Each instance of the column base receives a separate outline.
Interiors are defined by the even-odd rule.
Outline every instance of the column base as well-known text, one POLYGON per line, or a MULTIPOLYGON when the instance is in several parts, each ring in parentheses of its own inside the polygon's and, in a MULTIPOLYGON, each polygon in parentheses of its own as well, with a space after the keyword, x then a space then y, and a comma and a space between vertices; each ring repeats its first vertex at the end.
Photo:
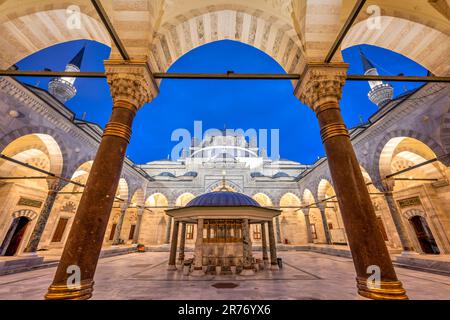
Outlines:
POLYGON ((270 269, 270 270, 275 271, 279 271, 279 267, 278 264, 271 264, 270 269))
POLYGON ((20 254, 20 256, 27 257, 38 257, 38 255, 36 251, 32 251, 34 252, 24 252, 20 254))
POLYGON ((205 271, 204 273, 203 268, 194 268, 193 272, 189 275, 194 276, 203 276, 205 275, 205 271))
POLYGON ((416 256, 421 255, 418 252, 414 251, 402 251, 401 254, 401 256, 416 256))
POLYGON ((254 276, 255 274, 254 270, 251 268, 247 269, 245 268, 241 271, 240 275, 243 276, 254 276))
POLYGON ((378 300, 408 300, 405 289, 403 289, 401 281, 380 281, 380 287, 378 288, 371 284, 367 284, 367 279, 361 278, 356 278, 357 282, 358 294, 369 299, 378 300))
POLYGON ((167 270, 170 271, 176 271, 177 269, 176 265, 168 265, 168 266, 167 270))
POLYGON ((80 286, 74 286, 69 288, 67 285, 51 285, 48 290, 47 294, 45 296, 45 300, 86 300, 92 297, 94 281, 90 280, 83 280, 80 286))

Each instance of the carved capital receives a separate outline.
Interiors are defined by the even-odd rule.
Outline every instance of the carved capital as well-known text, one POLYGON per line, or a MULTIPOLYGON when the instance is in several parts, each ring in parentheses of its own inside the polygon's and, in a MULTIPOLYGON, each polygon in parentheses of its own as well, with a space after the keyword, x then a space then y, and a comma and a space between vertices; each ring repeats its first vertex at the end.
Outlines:
POLYGON ((46 180, 48 185, 48 188, 49 192, 55 193, 60 191, 63 188, 64 184, 61 180, 55 177, 51 176, 47 176, 46 180))
POLYGON ((146 207, 137 207, 137 216, 142 216, 144 212, 145 208, 146 207))
POLYGON ((374 185, 379 191, 388 193, 393 191, 395 183, 395 180, 392 178, 386 178, 380 181, 374 181, 373 183, 374 185))
POLYGON ((333 103, 338 103, 341 98, 343 85, 344 87, 348 66, 348 64, 344 63, 311 63, 306 65, 303 75, 294 92, 295 96, 299 98, 301 102, 307 105, 315 111, 321 105, 332 102, 333 103))
POLYGON ((147 63, 142 61, 107 60, 104 64, 111 95, 115 103, 122 101, 130 103, 138 109, 155 98, 158 93, 158 87, 147 63))

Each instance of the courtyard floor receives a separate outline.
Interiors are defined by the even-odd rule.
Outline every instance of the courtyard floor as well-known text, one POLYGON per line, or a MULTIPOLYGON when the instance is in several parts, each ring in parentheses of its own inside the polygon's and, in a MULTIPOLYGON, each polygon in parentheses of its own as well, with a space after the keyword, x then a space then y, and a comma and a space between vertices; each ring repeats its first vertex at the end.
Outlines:
MULTIPOLYGON (((183 276, 180 271, 166 271, 168 252, 148 252, 146 253, 135 253, 101 259, 97 269, 93 299, 174 299, 178 300, 203 299, 231 299, 235 300, 254 299, 302 299, 311 300, 342 299, 360 299, 356 292, 355 275, 351 259, 309 252, 281 252, 280 256, 283 260, 283 269, 275 272, 266 271, 250 277, 236 276, 215 276, 193 277, 183 276), (217 288, 213 285, 226 282, 236 284, 235 288, 217 288)), ((55 267, 8 275, 0 276, 0 300, 15 299, 42 299, 54 275, 55 267)), ((450 277, 396 267, 397 273, 405 288, 410 299, 450 299, 450 277)))

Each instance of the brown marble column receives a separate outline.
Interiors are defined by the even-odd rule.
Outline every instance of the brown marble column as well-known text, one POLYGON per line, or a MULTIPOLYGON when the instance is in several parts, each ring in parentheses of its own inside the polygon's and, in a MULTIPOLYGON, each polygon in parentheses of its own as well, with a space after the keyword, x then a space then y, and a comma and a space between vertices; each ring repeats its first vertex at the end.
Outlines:
POLYGON ((242 219, 242 223, 243 245, 243 269, 241 273, 241 275, 253 275, 254 273, 252 263, 252 246, 250 236, 250 227, 249 220, 247 219, 242 219))
POLYGON ((40 214, 34 228, 29 240, 27 246, 24 251, 26 253, 34 253, 36 252, 50 214, 54 205, 58 192, 62 189, 63 185, 62 181, 53 177, 49 176, 47 178, 48 187, 48 191, 47 196, 40 214))
POLYGON ((277 217, 279 216, 275 217, 276 236, 276 239, 277 243, 282 243, 281 234, 281 230, 279 217, 277 217))
POLYGON ((345 81, 348 65, 343 63, 322 64, 318 63, 309 63, 305 68, 302 78, 295 91, 300 100, 314 110, 319 122, 322 139, 327 156, 328 163, 348 238, 357 277, 358 294, 373 299, 407 299, 406 293, 396 275, 387 249, 376 221, 376 215, 355 154, 350 140, 348 131, 343 121, 340 110, 339 103, 345 81), (380 279, 378 283, 369 282, 370 270, 374 266, 380 269, 380 279))
POLYGON ((141 207, 138 207, 137 212, 137 218, 135 230, 133 235, 133 239, 132 243, 136 245, 139 241, 140 230, 142 222, 142 219, 145 208, 141 207))
POLYGON ((392 193, 394 185, 394 180, 390 179, 383 182, 385 183, 379 184, 380 191, 384 192, 385 199, 386 201, 391 215, 397 232, 399 236, 400 240, 404 253, 415 253, 414 248, 403 223, 402 218, 399 211, 392 193))
POLYGON ((266 223, 264 222, 262 223, 261 224, 261 232, 262 250, 262 255, 263 261, 265 266, 268 265, 269 261, 268 255, 267 244, 266 227, 266 223))
POLYGON ((322 202, 317 204, 321 214, 321 218, 324 231, 325 239, 327 244, 332 244, 331 239, 331 237, 328 226, 326 213, 325 210, 326 206, 326 202, 322 202))
POLYGON ((203 269, 202 271, 203 263, 203 236, 204 220, 200 217, 197 221, 197 236, 195 246, 195 255, 194 266, 194 270, 192 273, 193 276, 199 276, 204 274, 203 269))
POLYGON ((112 244, 115 245, 116 245, 120 244, 120 240, 121 232, 123 224, 127 209, 128 209, 128 203, 126 202, 124 202, 120 204, 120 213, 117 225, 116 226, 112 244))
POLYGON ((309 243, 313 243, 313 238, 312 234, 311 225, 309 217, 309 212, 310 208, 303 208, 302 211, 304 215, 306 227, 307 242, 309 243))
POLYGON ((170 251, 169 262, 168 270, 177 270, 176 265, 176 257, 178 241, 178 239, 179 221, 175 221, 174 224, 172 232, 171 245, 170 251))
POLYGON ((271 270, 279 270, 277 259, 276 245, 274 231, 274 227, 272 219, 271 221, 268 221, 268 228, 269 240, 270 260, 271 266, 271 270))
POLYGON ((82 196, 68 238, 52 283, 48 290, 46 299, 89 299, 92 295, 94 281, 93 280, 105 233, 109 219, 121 173, 126 150, 131 136, 131 128, 136 113, 139 108, 156 96, 157 88, 147 64, 143 62, 129 61, 116 61, 110 60, 105 62, 107 78, 113 99, 113 107, 111 117, 105 129, 82 196))
POLYGON ((170 243, 170 234, 172 227, 172 222, 173 218, 169 216, 167 216, 167 220, 166 231, 165 243, 168 244, 170 243))
POLYGON ((184 222, 182 222, 180 239, 179 252, 179 256, 178 260, 180 265, 182 265, 184 261, 185 257, 185 249, 186 231, 186 223, 184 222))

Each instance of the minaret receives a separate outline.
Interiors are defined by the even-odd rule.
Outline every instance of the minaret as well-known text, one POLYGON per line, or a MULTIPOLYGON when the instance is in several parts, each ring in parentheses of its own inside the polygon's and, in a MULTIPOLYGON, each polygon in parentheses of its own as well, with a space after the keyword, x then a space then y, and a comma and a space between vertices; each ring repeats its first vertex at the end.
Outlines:
MULTIPOLYGON (((384 83, 381 81, 369 81, 369 86, 370 84, 371 89, 368 94, 369 99, 380 108, 392 100, 393 96, 393 88, 390 84, 384 83)), ((360 55, 364 71, 364 75, 379 75, 376 68, 371 62, 364 54, 360 48, 360 55)))
MULTIPOLYGON (((48 86, 49 92, 63 104, 67 101, 72 98, 76 95, 77 91, 74 85, 76 78, 70 77, 58 77, 60 78, 55 78, 50 81, 48 86)), ((82 48, 66 66, 65 71, 68 72, 80 72, 82 62, 86 46, 83 46, 82 48)))

